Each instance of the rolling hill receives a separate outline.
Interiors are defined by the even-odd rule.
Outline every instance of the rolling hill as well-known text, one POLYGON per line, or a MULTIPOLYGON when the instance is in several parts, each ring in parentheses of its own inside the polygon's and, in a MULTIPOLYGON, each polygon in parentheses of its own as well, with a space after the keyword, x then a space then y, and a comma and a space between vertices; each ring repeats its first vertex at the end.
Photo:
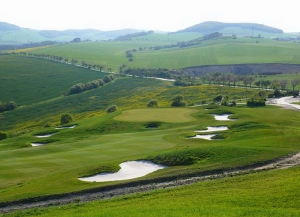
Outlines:
POLYGON ((139 32, 142 30, 130 29, 125 29, 109 31, 104 31, 92 29, 72 30, 66 30, 62 31, 54 30, 37 30, 26 28, 22 28, 16 25, 11 24, 3 22, 0 22, 0 45, 15 45, 20 44, 33 43, 45 41, 68 42, 73 40, 74 38, 78 37, 84 40, 94 40, 92 41, 101 40, 108 40, 113 39, 119 36, 126 35, 126 34, 139 32))

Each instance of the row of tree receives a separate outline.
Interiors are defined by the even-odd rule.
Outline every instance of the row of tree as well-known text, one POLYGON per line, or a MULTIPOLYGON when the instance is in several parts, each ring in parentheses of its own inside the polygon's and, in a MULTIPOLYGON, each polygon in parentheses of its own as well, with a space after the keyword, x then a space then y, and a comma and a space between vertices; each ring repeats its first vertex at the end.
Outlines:
MULTIPOLYGON (((238 75, 231 73, 223 73, 216 72, 212 73, 208 73, 204 78, 203 76, 203 83, 223 85, 234 86, 235 86, 239 83, 241 83, 246 87, 252 87, 252 83, 253 84, 259 88, 263 88, 267 89, 270 88, 275 90, 277 89, 286 90, 286 88, 288 84, 288 80, 273 80, 273 81, 262 79, 255 81, 256 80, 254 76, 250 75, 238 75)), ((293 90, 295 90, 295 87, 300 84, 300 79, 294 79, 290 81, 293 90)))
POLYGON ((183 72, 179 70, 173 70, 162 68, 155 69, 137 68, 129 68, 121 71, 125 74, 136 76, 139 77, 156 77, 170 79, 175 79, 175 78, 183 76, 183 72))
MULTIPOLYGON (((24 52, 13 52, 11 53, 0 53, 0 55, 14 55, 31 57, 36 58, 41 58, 59 62, 79 66, 93 70, 99 71, 101 72, 105 68, 103 65, 97 64, 93 64, 87 63, 84 61, 79 62, 78 60, 74 59, 65 58, 61 56, 52 55, 46 54, 35 54, 24 52)), ((112 68, 108 67, 107 66, 107 71, 110 72, 112 72, 112 68)))
POLYGON ((81 83, 76 84, 71 87, 70 88, 68 93, 69 95, 81 93, 85 91, 97 88, 101 86, 104 86, 104 84, 108 83, 114 80, 115 79, 114 75, 110 74, 111 75, 106 75, 103 79, 99 79, 95 80, 85 83, 81 83))
POLYGON ((17 104, 15 102, 11 101, 7 103, 1 103, 0 101, 0 112, 8 111, 13 110, 17 108, 17 104))
POLYGON ((81 83, 81 82, 70 87, 69 91, 69 95, 80 93, 84 92, 85 91, 97 88, 103 86, 103 85, 112 81, 115 79, 115 76, 111 74, 109 75, 105 75, 103 79, 99 78, 101 79, 94 80, 86 83, 81 83))

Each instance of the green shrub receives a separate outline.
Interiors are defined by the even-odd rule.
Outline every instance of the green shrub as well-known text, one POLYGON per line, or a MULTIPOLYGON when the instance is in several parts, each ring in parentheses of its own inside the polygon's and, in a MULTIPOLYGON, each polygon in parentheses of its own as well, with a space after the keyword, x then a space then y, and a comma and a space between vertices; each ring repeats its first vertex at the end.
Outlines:
POLYGON ((111 113, 117 111, 117 106, 115 105, 111 105, 113 106, 110 106, 106 109, 107 113, 111 113))
POLYGON ((173 99, 173 101, 171 105, 173 107, 184 107, 188 104, 184 101, 183 102, 184 97, 181 95, 176 95, 173 99))
POLYGON ((158 105, 158 101, 155 99, 151 99, 147 104, 148 107, 157 107, 158 105))
POLYGON ((61 114, 61 118, 60 121, 62 125, 65 124, 67 124, 73 121, 73 120, 70 114, 63 114, 62 116, 61 114))

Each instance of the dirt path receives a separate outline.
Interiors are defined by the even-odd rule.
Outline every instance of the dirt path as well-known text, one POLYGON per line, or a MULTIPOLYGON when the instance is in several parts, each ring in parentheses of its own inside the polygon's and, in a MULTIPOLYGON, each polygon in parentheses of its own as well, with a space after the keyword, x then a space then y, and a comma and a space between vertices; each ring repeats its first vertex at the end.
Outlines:
POLYGON ((300 105, 292 104, 294 102, 300 102, 300 98, 299 97, 295 98, 290 96, 288 97, 284 97, 276 99, 268 99, 267 104, 272 105, 274 105, 282 107, 288 109, 296 110, 300 110, 300 105))
POLYGON ((0 203, 0 213, 5 213, 13 211, 39 207, 44 207, 56 205, 60 205, 77 202, 81 203, 95 200, 106 199, 119 196, 136 193, 149 191, 157 189, 169 188, 198 182, 208 180, 226 177, 227 176, 247 174, 252 171, 260 171, 272 169, 283 169, 298 165, 300 165, 300 152, 289 156, 269 162, 256 165, 252 165, 229 170, 219 170, 204 172, 197 174, 193 174, 183 177, 174 177, 162 178, 154 180, 138 181, 132 182, 130 183, 104 187, 66 194, 47 196, 44 197, 27 199, 19 201, 0 203))

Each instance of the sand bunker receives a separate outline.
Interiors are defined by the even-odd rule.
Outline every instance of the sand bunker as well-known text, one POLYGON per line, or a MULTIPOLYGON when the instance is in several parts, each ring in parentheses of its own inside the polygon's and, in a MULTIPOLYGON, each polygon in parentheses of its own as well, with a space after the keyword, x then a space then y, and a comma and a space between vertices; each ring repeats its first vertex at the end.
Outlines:
POLYGON ((45 138, 50 137, 55 134, 45 134, 43 135, 35 135, 36 138, 45 138))
POLYGON ((45 143, 31 143, 32 147, 36 147, 46 145, 45 143))
POLYGON ((226 121, 231 120, 231 119, 227 118, 231 115, 233 114, 220 114, 222 115, 217 114, 213 114, 216 120, 222 121, 226 121))
POLYGON ((193 137, 190 138, 200 139, 213 140, 212 137, 216 136, 216 134, 212 134, 208 135, 197 135, 193 137))
POLYGON ((76 125, 72 125, 74 126, 69 126, 57 127, 54 129, 72 129, 78 126, 76 125))
POLYGON ((166 168, 167 167, 161 165, 155 164, 149 161, 128 161, 120 164, 121 169, 118 172, 114 173, 103 173, 88 177, 80 178, 78 179, 82 181, 93 182, 102 182, 111 181, 126 180, 141 177, 153 172, 157 170, 166 168))
POLYGON ((198 130, 193 132, 201 132, 199 133, 204 132, 210 132, 223 131, 228 130, 228 127, 226 126, 219 126, 215 127, 207 127, 207 130, 198 130))

